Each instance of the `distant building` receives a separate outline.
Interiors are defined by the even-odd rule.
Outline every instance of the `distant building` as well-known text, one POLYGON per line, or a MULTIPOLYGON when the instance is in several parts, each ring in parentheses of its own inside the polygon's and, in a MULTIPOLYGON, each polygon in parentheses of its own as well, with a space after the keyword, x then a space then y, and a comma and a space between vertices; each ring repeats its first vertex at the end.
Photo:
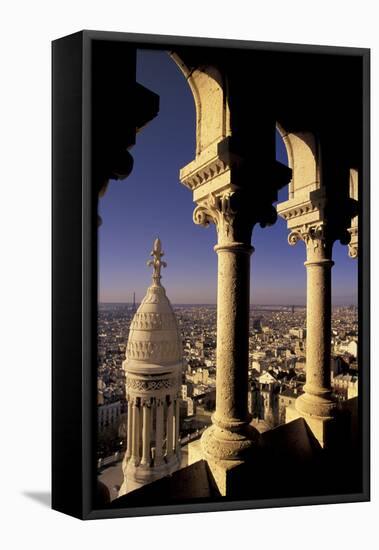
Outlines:
POLYGON ((191 417, 189 416, 194 416, 196 413, 196 405, 195 400, 191 397, 190 397, 186 399, 186 416, 191 417))
POLYGON ((188 381, 186 381, 186 383, 181 385, 181 396, 183 400, 187 400, 185 399, 190 398, 193 396, 193 383, 188 381))
POLYGON ((287 348, 282 346, 280 347, 275 348, 275 356, 279 358, 280 357, 286 357, 287 348))
POLYGON ((350 342, 347 347, 347 352, 356 358, 358 354, 358 345, 357 341, 354 340, 350 342))
POLYGON ((209 376, 208 370, 200 367, 193 373, 192 378, 193 382, 195 385, 200 384, 204 384, 204 385, 208 384, 208 380, 209 376))
POLYGON ((306 364, 305 357, 303 358, 297 359, 294 366, 295 370, 305 372, 306 364))
POLYGON ((306 338, 306 329, 304 328, 292 328, 288 331, 290 335, 302 340, 306 338))
POLYGON ((358 354, 358 345, 357 341, 353 340, 350 341, 342 342, 337 346, 337 350, 341 353, 345 352, 351 355, 356 358, 358 354))
POLYGON ((266 352, 264 351, 254 351, 252 357, 253 355, 253 361, 259 361, 266 358, 266 352))
POLYGON ((254 319, 253 322, 253 330, 254 332, 259 334, 262 333, 262 327, 261 320, 260 318, 258 319, 254 319))
POLYGON ((349 399, 358 396, 358 376, 347 373, 348 374, 339 374, 335 376, 332 375, 331 384, 334 394, 343 400, 349 399))
POLYGON ((257 370, 255 371, 261 372, 261 366, 260 362, 253 360, 251 364, 251 368, 257 370))
POLYGON ((278 397, 278 423, 283 425, 286 421, 286 408, 294 405, 296 400, 302 392, 296 387, 290 387, 283 390, 279 392, 278 397))
POLYGON ((99 405, 97 409, 98 415, 98 428, 100 432, 109 427, 118 425, 119 420, 121 412, 121 404, 118 400, 117 402, 113 403, 99 405))
POLYGON ((345 374, 348 372, 349 368, 349 364, 345 361, 343 357, 339 355, 335 355, 331 356, 331 377, 336 376, 341 374, 345 374))
POLYGON ((255 405, 256 409, 259 410, 259 418, 265 421, 268 427, 273 427, 279 424, 278 400, 278 396, 280 384, 277 378, 273 371, 267 371, 260 375, 257 381, 258 383, 260 403, 255 405))

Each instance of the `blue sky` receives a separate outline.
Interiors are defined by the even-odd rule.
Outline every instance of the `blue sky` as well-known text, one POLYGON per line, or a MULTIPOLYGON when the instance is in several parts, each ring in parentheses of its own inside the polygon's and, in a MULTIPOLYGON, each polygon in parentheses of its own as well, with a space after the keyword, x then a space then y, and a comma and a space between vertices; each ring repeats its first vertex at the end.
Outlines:
MULTIPOLYGON (((151 269, 146 266, 155 236, 161 237, 168 267, 163 270, 162 282, 172 303, 216 303, 217 257, 212 247, 216 244, 216 230, 212 224, 208 229, 195 225, 192 220, 193 208, 192 193, 179 182, 179 169, 195 158, 195 109, 191 92, 178 68, 164 51, 140 50, 137 59, 137 81, 160 95, 160 113, 137 136, 137 143, 130 151, 134 158, 134 168, 127 180, 111 182, 105 195, 99 202, 99 210, 103 223, 99 230, 99 301, 104 302, 130 302, 135 290, 137 303, 142 299, 151 279, 151 269)), ((287 244, 288 231, 284 221, 279 218, 275 225, 265 229, 255 226, 252 241, 255 250, 251 263, 251 304, 305 304, 305 246, 299 242, 294 248, 287 244)), ((336 242, 334 246, 333 289, 333 302, 336 305, 357 303, 357 262, 348 258, 347 249, 336 242)), ((281 139, 277 135, 277 159, 287 165, 286 152, 281 139)), ((279 202, 287 199, 288 189, 282 189, 279 195, 279 202)))

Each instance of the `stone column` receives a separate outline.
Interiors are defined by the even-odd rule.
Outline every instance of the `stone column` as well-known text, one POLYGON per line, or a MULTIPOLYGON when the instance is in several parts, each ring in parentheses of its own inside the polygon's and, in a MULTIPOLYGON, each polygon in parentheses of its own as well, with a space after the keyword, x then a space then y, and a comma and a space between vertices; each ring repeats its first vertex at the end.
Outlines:
POLYGON ((166 437, 166 455, 168 459, 172 454, 173 450, 173 402, 171 396, 169 399, 167 410, 167 414, 166 437))
POLYGON ((150 415, 150 405, 144 402, 143 409, 142 432, 142 455, 141 464, 148 465, 150 464, 150 428, 151 424, 150 415))
POLYGON ((175 452, 177 453, 180 448, 180 440, 179 442, 180 434, 179 432, 180 428, 180 408, 179 399, 176 399, 175 403, 175 407, 174 426, 175 426, 174 433, 174 444, 175 452))
POLYGON ((163 403, 157 399, 156 404, 156 423, 155 446, 155 450, 154 465, 158 465, 162 462, 163 434, 163 403))
POLYGON ((332 396, 331 381, 331 269, 334 264, 331 258, 332 252, 333 240, 328 236, 326 224, 318 224, 293 231, 289 236, 289 242, 292 246, 301 239, 306 243, 307 259, 305 263, 307 273, 307 328, 306 351, 306 383, 303 389, 305 393, 298 398, 295 405, 296 409, 309 423, 321 445, 326 447, 326 436, 327 422, 333 419, 336 408, 336 403, 332 396))
POLYGON ((248 377, 248 342, 249 318, 250 256, 253 250, 251 246, 241 243, 231 243, 227 245, 217 245, 215 249, 218 255, 217 323, 217 360, 216 410, 213 419, 214 424, 222 429, 233 430, 240 427, 249 421, 247 405, 248 377))
POLYGON ((250 244, 252 225, 248 218, 246 208, 246 197, 237 193, 225 193, 219 197, 211 196, 206 201, 202 201, 194 211, 194 222, 206 225, 211 220, 217 225, 218 243, 215 247, 218 257, 217 326, 216 410, 212 418, 213 425, 205 431, 202 437, 202 447, 205 457, 210 460, 243 460, 249 454, 257 437, 257 431, 249 425, 251 419, 248 409, 248 351, 250 295, 250 256, 253 250, 250 244))
POLYGON ((131 458, 135 465, 139 464, 140 454, 139 446, 140 442, 139 438, 140 430, 140 422, 139 405, 135 399, 132 406, 133 414, 133 418, 132 441, 132 454, 131 458))
POLYGON ((128 410, 127 415, 128 413, 127 426, 127 444, 126 457, 127 461, 130 458, 132 450, 132 409, 131 402, 132 401, 128 400, 128 410))

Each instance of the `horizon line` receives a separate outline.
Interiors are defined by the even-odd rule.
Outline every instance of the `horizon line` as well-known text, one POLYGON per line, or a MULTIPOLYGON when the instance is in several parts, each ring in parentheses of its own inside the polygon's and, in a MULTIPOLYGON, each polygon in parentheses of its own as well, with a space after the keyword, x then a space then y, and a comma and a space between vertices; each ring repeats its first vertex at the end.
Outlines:
MULTIPOLYGON (((252 302, 248 305, 252 306, 273 307, 271 306, 282 307, 297 307, 306 308, 306 304, 281 303, 274 303, 270 304, 260 303, 252 303, 252 302)), ((184 302, 171 302, 175 305, 210 305, 215 306, 218 304, 215 302, 196 302, 192 303, 184 302)), ((119 301, 98 301, 98 305, 112 304, 133 305, 133 302, 119 301)), ((342 304, 333 304, 339 306, 353 306, 358 307, 358 304, 355 302, 347 302, 342 304)), ((140 302, 136 302, 136 305, 142 303, 142 301, 138 301, 140 302)))

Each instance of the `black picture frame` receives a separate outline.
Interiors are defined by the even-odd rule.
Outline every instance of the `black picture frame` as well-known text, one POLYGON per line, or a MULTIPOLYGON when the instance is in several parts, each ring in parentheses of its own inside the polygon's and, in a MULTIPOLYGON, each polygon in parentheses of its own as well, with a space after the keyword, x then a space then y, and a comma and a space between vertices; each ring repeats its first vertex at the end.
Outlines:
POLYGON ((52 508, 81 519, 90 519, 213 511, 366 501, 370 499, 370 201, 370 49, 301 45, 201 38, 149 35, 85 30, 54 41, 52 45, 53 105, 52 149, 53 163, 52 177, 53 183, 53 267, 52 392, 52 508), (129 44, 147 48, 168 49, 187 46, 248 49, 313 54, 330 54, 356 56, 362 58, 363 76, 363 157, 361 195, 359 202, 359 363, 362 375, 360 379, 360 410, 362 422, 362 493, 310 497, 213 502, 139 507, 120 509, 96 509, 94 503, 96 498, 94 484, 96 466, 93 449, 96 432, 96 406, 97 320, 97 206, 98 192, 92 181, 93 160, 92 155, 92 55, 94 44, 102 41, 129 44))

